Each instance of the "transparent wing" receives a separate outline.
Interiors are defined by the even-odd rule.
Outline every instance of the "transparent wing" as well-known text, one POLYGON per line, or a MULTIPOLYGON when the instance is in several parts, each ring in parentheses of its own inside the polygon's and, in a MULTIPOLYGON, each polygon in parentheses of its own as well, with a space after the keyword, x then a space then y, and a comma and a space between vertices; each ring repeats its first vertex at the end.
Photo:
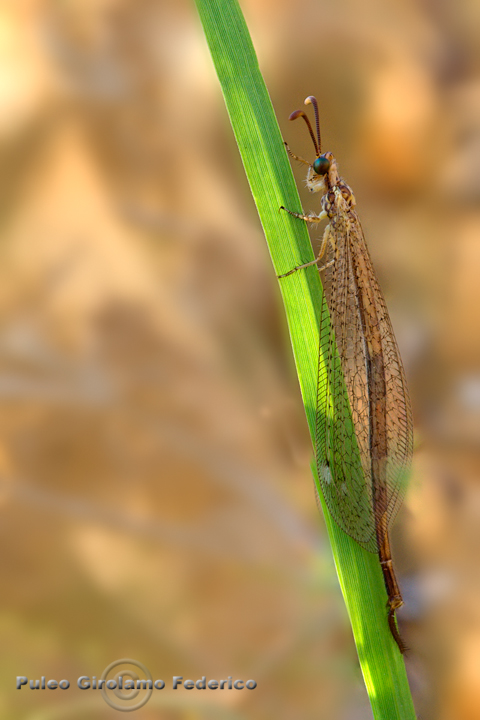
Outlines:
POLYGON ((325 269, 322 273, 326 299, 321 314, 316 429, 316 460, 321 485, 325 500, 336 523, 363 547, 372 552, 378 552, 378 545, 401 504, 406 488, 407 475, 413 446, 411 409, 402 365, 386 306, 375 275, 358 218, 352 210, 353 222, 336 218, 331 229, 325 269))

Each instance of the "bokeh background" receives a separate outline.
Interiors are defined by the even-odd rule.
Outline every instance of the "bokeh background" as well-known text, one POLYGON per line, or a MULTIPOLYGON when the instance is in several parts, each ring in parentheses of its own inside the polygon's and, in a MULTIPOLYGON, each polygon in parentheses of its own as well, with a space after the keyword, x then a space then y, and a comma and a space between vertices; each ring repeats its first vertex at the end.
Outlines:
MULTIPOLYGON (((131 717, 200 720, 204 718, 365 720, 371 716, 321 517, 316 510, 309 466, 311 451, 277 285, 193 3, 182 0, 5 0, 0 3, 0 563, 0 715, 11 720, 114 717, 100 696, 74 687, 78 675, 97 675, 116 658, 135 657, 168 686, 131 717), (256 691, 170 691, 171 676, 256 679, 256 691), (15 691, 15 675, 71 680, 69 691, 15 691)), ((410 382, 416 425, 416 446, 411 488, 394 530, 394 557, 407 606, 398 615, 410 651, 407 664, 417 711, 424 720, 471 720, 480 718, 480 9, 478 2, 352 0, 342 3, 305 0, 243 0, 242 4, 284 137, 298 155, 312 155, 307 132, 286 119, 313 92, 320 100, 324 146, 335 153, 343 175, 353 187, 377 272, 387 300, 410 382)), ((317 201, 303 193, 305 210, 318 210, 317 201)), ((304 169, 294 168, 301 185, 304 169)))

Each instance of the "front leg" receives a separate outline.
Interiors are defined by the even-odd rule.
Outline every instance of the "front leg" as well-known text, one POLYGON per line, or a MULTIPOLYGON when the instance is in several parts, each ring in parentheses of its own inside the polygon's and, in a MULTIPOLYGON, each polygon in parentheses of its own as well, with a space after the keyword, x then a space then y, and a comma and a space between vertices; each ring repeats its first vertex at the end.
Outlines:
POLYGON ((301 157, 294 154, 291 150, 286 142, 284 142, 285 147, 287 151, 287 152, 291 158, 304 164, 310 167, 311 165, 309 162, 305 160, 301 157))

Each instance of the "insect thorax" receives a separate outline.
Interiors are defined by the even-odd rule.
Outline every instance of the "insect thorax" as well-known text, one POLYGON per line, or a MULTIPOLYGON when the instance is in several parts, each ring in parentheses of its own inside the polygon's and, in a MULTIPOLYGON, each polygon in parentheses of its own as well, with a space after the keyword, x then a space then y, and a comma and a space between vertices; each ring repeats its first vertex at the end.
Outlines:
POLYGON ((337 183, 329 188, 322 198, 322 208, 327 214, 330 219, 340 218, 356 220, 352 211, 356 204, 354 195, 350 187, 340 177, 337 183))

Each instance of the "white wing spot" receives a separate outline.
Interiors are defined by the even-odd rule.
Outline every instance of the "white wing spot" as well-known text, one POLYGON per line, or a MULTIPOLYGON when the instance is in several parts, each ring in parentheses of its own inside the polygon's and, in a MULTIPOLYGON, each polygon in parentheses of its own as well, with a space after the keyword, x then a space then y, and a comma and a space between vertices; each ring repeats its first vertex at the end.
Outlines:
POLYGON ((333 480, 332 475, 330 469, 328 465, 325 465, 321 466, 320 471, 322 478, 327 484, 331 484, 333 480))

